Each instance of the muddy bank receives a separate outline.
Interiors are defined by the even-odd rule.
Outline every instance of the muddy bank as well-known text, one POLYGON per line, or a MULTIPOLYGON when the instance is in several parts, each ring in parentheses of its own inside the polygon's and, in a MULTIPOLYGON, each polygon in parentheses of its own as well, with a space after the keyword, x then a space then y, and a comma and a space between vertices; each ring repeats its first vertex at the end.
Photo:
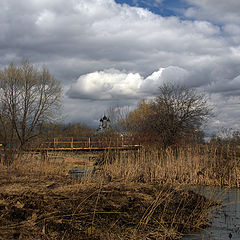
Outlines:
POLYGON ((76 182, 72 184, 69 181, 65 187, 55 182, 48 184, 44 188, 39 185, 41 191, 37 191, 37 185, 31 190, 25 187, 22 191, 4 191, 0 192, 0 239, 93 239, 173 239, 180 239, 182 234, 194 231, 207 225, 207 221, 206 217, 208 210, 213 203, 209 201, 204 197, 189 191, 185 191, 174 188, 168 185, 163 186, 140 183, 133 183, 125 184, 118 182, 103 185, 99 184, 84 186, 76 182))

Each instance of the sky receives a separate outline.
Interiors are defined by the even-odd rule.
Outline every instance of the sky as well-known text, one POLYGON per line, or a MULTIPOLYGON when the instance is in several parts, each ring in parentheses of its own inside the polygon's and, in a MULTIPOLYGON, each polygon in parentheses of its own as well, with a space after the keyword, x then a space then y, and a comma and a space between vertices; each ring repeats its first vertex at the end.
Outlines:
POLYGON ((212 131, 223 127, 236 129, 240 129, 240 112, 239 108, 240 84, 240 0, 234 0, 110 0, 0 0, 0 69, 4 69, 11 62, 18 64, 25 58, 38 67, 45 65, 54 76, 61 81, 64 89, 62 119, 65 123, 72 122, 80 122, 92 127, 97 127, 99 120, 108 109, 115 106, 134 108, 139 100, 156 96, 158 92, 158 88, 161 84, 170 82, 184 85, 205 93, 209 99, 209 104, 214 107, 215 116, 208 124, 207 131, 212 131))

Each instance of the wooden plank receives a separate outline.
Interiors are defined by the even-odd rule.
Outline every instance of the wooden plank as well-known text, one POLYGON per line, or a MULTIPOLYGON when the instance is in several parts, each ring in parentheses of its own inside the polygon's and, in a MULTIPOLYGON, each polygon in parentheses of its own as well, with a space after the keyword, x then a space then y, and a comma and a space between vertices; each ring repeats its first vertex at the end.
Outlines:
POLYGON ((71 137, 68 142, 67 140, 66 142, 66 138, 54 138, 52 142, 48 142, 42 143, 41 147, 38 146, 29 148, 30 151, 93 151, 114 150, 123 150, 138 149, 142 146, 137 144, 136 143, 136 139, 131 137, 103 138, 81 138, 85 140, 77 139, 76 141, 71 137))
POLYGON ((114 147, 98 147, 76 148, 34 148, 26 149, 26 151, 35 151, 39 152, 44 151, 96 151, 113 150, 132 150, 139 149, 142 147, 139 145, 135 145, 137 146, 132 146, 114 147))

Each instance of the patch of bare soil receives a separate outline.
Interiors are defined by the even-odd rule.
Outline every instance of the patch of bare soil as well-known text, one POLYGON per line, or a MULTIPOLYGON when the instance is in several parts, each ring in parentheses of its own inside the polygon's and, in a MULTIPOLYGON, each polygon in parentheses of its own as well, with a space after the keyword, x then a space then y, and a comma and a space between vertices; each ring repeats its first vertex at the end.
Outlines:
POLYGON ((86 240, 103 239, 177 239, 181 238, 182 234, 190 231, 194 231, 202 227, 207 223, 206 218, 206 214, 212 203, 205 198, 190 191, 176 190, 169 186, 150 185, 141 183, 131 183, 127 184, 119 183, 110 183, 106 185, 96 184, 85 186, 75 181, 69 180, 68 178, 56 179, 44 179, 36 181, 30 181, 24 178, 6 181, 2 178, 2 182, 0 192, 0 239, 4 239, 8 240, 15 239, 66 239, 70 240, 82 239, 86 240))

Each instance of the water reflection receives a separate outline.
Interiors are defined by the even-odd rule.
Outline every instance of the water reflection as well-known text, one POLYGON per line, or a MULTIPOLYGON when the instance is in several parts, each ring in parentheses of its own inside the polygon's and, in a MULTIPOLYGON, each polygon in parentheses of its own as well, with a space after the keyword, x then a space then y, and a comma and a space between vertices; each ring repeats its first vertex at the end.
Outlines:
POLYGON ((240 189, 225 189, 209 187, 202 187, 193 190, 207 197, 209 197, 215 200, 222 200, 223 206, 216 211, 218 212, 214 212, 214 217, 211 221, 212 225, 198 234, 187 236, 182 239, 187 240, 198 240, 202 239, 209 240, 228 240, 226 239, 239 240, 240 238, 240 189))
POLYGON ((76 178, 80 179, 85 176, 89 174, 92 174, 93 170, 93 168, 87 168, 89 169, 83 168, 76 167, 72 168, 69 172, 69 175, 73 178, 78 179, 76 178))

